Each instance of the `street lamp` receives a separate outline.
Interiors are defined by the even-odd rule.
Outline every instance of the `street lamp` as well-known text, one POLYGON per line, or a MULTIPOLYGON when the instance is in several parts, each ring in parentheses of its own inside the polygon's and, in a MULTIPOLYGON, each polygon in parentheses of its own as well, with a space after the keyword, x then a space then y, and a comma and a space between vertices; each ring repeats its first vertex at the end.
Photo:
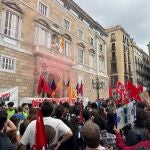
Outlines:
POLYGON ((104 81, 100 81, 98 77, 96 77, 96 79, 95 83, 93 78, 92 81, 93 89, 96 89, 97 91, 97 97, 99 100, 99 90, 104 88, 105 86, 105 82, 104 81))

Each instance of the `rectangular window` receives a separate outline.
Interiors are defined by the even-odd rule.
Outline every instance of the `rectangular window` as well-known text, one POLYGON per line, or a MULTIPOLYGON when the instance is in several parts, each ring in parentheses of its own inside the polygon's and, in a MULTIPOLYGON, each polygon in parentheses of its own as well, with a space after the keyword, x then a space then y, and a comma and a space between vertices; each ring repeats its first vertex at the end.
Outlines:
POLYGON ((131 65, 128 65, 129 70, 129 74, 131 74, 131 65))
POLYGON ((42 46, 47 47, 48 43, 48 31, 45 29, 41 27, 38 27, 38 44, 42 46))
POLYGON ((116 53, 114 52, 112 52, 112 61, 116 61, 116 53))
POLYGON ((128 64, 124 63, 124 67, 126 75, 128 73, 127 69, 127 65, 128 64))
POLYGON ((118 80, 118 76, 111 76, 111 85, 113 88, 116 87, 117 82, 118 80))
POLYGON ((45 16, 48 16, 48 6, 46 6, 43 2, 39 1, 38 10, 39 13, 45 16))
POLYGON ((94 55, 95 54, 91 53, 89 55, 89 66, 90 68, 94 68, 94 55))
POLYGON ((124 76, 125 83, 126 82, 127 82, 129 78, 127 77, 129 76, 124 76))
POLYGON ((83 47, 79 46, 78 49, 78 62, 79 64, 83 64, 83 47))
POLYGON ((19 16, 18 16, 10 11, 8 10, 6 10, 5 23, 4 30, 4 34, 10 37, 17 39, 18 37, 19 22, 19 16))
POLYGON ((64 52, 66 56, 69 56, 70 43, 69 41, 65 40, 65 43, 64 52))
POLYGON ((90 38, 90 44, 93 45, 94 45, 94 39, 92 38, 90 38))
POLYGON ((79 29, 78 32, 78 37, 81 39, 83 39, 83 31, 79 29))
POLYGON ((69 31, 70 29, 70 22, 65 19, 64 20, 64 28, 69 31))
POLYGON ((116 47, 115 49, 115 43, 112 43, 112 51, 115 51, 116 47))
POLYGON ((124 52, 124 62, 127 62, 126 52, 124 52))
POLYGON ((111 63, 111 73, 117 73, 117 66, 116 61, 115 63, 111 63))
POLYGON ((111 41, 115 41, 116 40, 115 33, 112 33, 111 36, 111 41))
POLYGON ((16 69, 16 59, 12 57, 4 55, 1 55, 0 62, 0 70, 3 71, 10 72, 14 73, 16 69))
POLYGON ((105 72, 105 63, 104 58, 100 56, 99 59, 99 71, 101 72, 105 72))
POLYGON ((104 51, 103 50, 103 47, 101 43, 100 45, 100 52, 104 51))

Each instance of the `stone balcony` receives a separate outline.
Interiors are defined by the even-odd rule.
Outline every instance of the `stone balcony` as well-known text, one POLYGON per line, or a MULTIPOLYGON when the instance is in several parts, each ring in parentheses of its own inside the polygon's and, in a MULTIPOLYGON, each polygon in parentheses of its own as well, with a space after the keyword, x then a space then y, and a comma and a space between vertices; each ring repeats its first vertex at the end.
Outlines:
POLYGON ((62 49, 54 47, 53 48, 51 47, 52 48, 47 48, 39 45, 35 45, 34 48, 34 54, 37 55, 41 55, 49 59, 55 60, 65 64, 68 64, 72 66, 75 65, 75 62, 73 57, 71 56, 69 56, 65 55, 65 54, 62 49))

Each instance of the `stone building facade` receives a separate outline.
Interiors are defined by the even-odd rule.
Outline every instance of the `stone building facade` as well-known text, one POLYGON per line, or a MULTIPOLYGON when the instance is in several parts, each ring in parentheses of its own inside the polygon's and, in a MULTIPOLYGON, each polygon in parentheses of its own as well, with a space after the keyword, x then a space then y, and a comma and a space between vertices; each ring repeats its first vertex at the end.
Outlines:
POLYGON ((129 80, 133 82, 136 86, 139 84, 143 84, 143 86, 147 88, 148 91, 150 91, 150 77, 148 72, 150 71, 150 59, 149 55, 144 52, 141 48, 139 48, 130 36, 124 29, 124 28, 118 25, 119 26, 117 26, 107 29, 106 30, 108 34, 107 41, 107 48, 108 68, 108 74, 110 78, 110 85, 115 89, 117 81, 119 81, 124 84, 127 80, 129 80))
POLYGON ((104 83, 100 90, 99 89, 100 98, 104 98, 108 97, 108 84, 107 67, 106 44, 106 38, 107 34, 101 25, 100 25, 94 20, 72 0, 3 0, 0 4, 1 27, 0 42, 0 59, 1 57, 0 66, 0 88, 10 88, 15 86, 19 86, 19 98, 37 96, 36 90, 39 74, 44 73, 49 83, 49 85, 54 78, 56 84, 63 79, 63 83, 56 97, 68 97, 68 91, 65 85, 66 85, 69 79, 75 89, 77 83, 83 83, 84 87, 84 97, 88 97, 91 101, 97 98, 97 91, 93 89, 92 80, 97 78, 104 83))
POLYGON ((135 85, 142 84, 143 84, 143 85, 147 90, 150 94, 150 73, 149 75, 150 67, 150 56, 137 46, 135 42, 132 41, 132 53, 133 59, 132 57, 133 62, 132 60, 133 72, 134 75, 133 80, 135 85))
POLYGON ((117 26, 107 29, 106 30, 108 34, 107 41, 107 49, 108 67, 108 72, 110 79, 110 85, 111 85, 113 89, 115 89, 117 81, 121 81, 119 82, 124 83, 128 80, 133 80, 133 76, 132 71, 133 69, 131 63, 132 60, 131 45, 130 35, 124 30, 124 28, 118 25, 119 26, 117 26))

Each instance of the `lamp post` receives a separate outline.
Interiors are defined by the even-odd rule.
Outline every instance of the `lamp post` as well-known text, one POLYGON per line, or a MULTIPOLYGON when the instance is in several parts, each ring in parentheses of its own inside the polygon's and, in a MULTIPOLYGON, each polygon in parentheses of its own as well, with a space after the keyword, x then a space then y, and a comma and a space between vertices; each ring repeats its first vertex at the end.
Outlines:
POLYGON ((92 81, 93 89, 96 89, 97 91, 97 97, 99 100, 99 90, 104 88, 105 84, 105 82, 104 81, 100 81, 98 77, 96 77, 96 79, 95 83, 93 78, 92 81))

